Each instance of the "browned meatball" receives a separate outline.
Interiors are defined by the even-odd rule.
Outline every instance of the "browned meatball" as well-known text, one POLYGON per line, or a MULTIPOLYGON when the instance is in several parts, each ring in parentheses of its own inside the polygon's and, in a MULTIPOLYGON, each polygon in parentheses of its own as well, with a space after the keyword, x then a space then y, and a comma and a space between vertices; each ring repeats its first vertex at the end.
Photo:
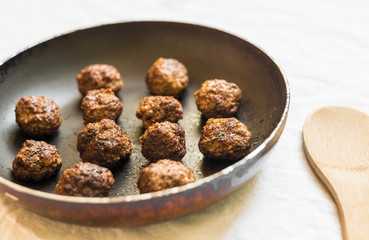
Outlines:
POLYGON ((62 195, 76 196, 91 197, 108 197, 111 188, 114 183, 114 179, 111 171, 106 168, 99 166, 95 164, 81 162, 76 164, 65 170, 62 174, 60 179, 56 186, 56 193, 62 195))
POLYGON ((168 159, 159 160, 157 163, 152 163, 147 167, 142 170, 139 177, 137 182, 140 193, 145 193, 158 191, 170 188, 184 185, 188 183, 191 183, 196 181, 195 175, 190 168, 180 162, 174 161, 168 159))
POLYGON ((238 160, 246 156, 251 143, 251 133, 246 126, 236 118, 223 118, 215 119, 211 118, 207 120, 206 124, 203 129, 203 133, 198 144, 201 153, 203 153, 205 157, 212 159, 229 160, 238 160))
POLYGON ((58 105, 53 101, 49 99, 42 96, 41 97, 33 96, 29 96, 20 98, 16 105, 15 111, 16 115, 16 121, 22 131, 26 133, 31 136, 41 136, 53 134, 59 127, 61 125, 62 119, 58 105))
POLYGON ((26 140, 23 144, 18 154, 14 160, 12 164, 13 169, 13 173, 16 178, 25 181, 39 181, 47 179, 54 175, 59 171, 61 167, 63 162, 56 147, 47 143, 43 141, 26 140))
POLYGON ((123 89, 124 85, 123 81, 120 74, 117 69, 113 66, 104 64, 94 64, 88 66, 83 69, 80 74, 75 77, 77 81, 79 90, 82 94, 82 95, 86 95, 89 90, 104 88, 110 88, 116 93, 122 89, 123 89))
POLYGON ((139 139, 139 140, 142 145, 141 151, 144 157, 150 161, 154 162, 160 159, 170 159, 179 161, 183 158, 186 153, 185 138, 185 131, 177 124, 166 121, 164 122, 156 123, 148 128, 145 132, 139 139))
POLYGON ((81 104, 81 108, 83 112, 84 125, 91 122, 97 122, 103 119, 110 119, 116 121, 122 113, 123 109, 123 105, 119 99, 119 98, 115 96, 114 92, 110 89, 100 89, 96 90, 92 90, 88 91, 87 95, 83 99, 81 104))
POLYGON ((174 123, 183 118, 183 110, 182 106, 178 100, 171 96, 148 96, 142 100, 138 109, 136 112, 136 116, 141 119, 145 128, 147 128, 156 122, 160 122, 167 121, 174 123))
POLYGON ((147 86, 150 92, 154 95, 173 96, 177 98, 181 97, 188 84, 188 76, 186 67, 176 59, 166 58, 158 58, 153 64, 147 72, 146 81, 147 86))
POLYGON ((90 123, 78 134, 77 138, 77 149, 83 162, 90 162, 101 166, 110 168, 115 166, 121 159, 125 159, 129 157, 132 152, 132 148, 130 138, 126 134, 113 120, 108 119, 104 119, 99 122, 94 123, 90 123))
POLYGON ((195 92, 196 102, 198 110, 202 113, 205 118, 216 118, 229 117, 235 114, 238 110, 242 96, 242 92, 240 88, 234 83, 230 83, 225 80, 213 79, 215 80, 208 80, 204 82, 199 90, 195 92))

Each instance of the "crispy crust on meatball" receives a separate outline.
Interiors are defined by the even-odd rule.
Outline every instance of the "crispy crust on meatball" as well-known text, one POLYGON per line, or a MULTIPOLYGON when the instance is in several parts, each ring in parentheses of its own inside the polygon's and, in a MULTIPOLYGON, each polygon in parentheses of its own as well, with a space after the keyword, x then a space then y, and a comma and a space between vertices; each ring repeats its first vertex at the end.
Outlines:
POLYGON ((31 96, 20 98, 16 105, 15 111, 16 115, 16 121, 21 130, 27 134, 31 136, 41 136, 53 134, 59 127, 61 125, 62 119, 58 105, 50 99, 43 97, 31 96))
POLYGON ((13 169, 13 173, 16 178, 25 181, 39 181, 47 179, 54 175, 59 171, 61 167, 63 162, 58 151, 55 146, 45 143, 47 142, 42 141, 26 140, 23 144, 18 154, 14 160, 12 164, 13 169))
POLYGON ((136 115, 140 120, 141 118, 145 129, 147 128, 153 124, 153 123, 167 121, 174 123, 183 118, 183 109, 181 104, 178 100, 171 96, 149 96, 144 98, 141 102, 139 107, 136 112, 136 115))
POLYGON ((183 158, 186 153, 185 136, 185 132, 178 124, 165 121, 164 122, 156 123, 148 128, 145 132, 139 139, 139 141, 142 145, 141 151, 144 157, 150 161, 154 162, 161 159, 170 159, 174 160, 179 161, 183 158))
POLYGON ((150 68, 147 73, 146 79, 146 83, 149 90, 153 95, 172 96, 179 98, 181 97, 188 84, 188 72, 186 68, 182 63, 175 59, 169 58, 158 58, 153 64, 150 68))
POLYGON ((94 123, 90 123, 78 134, 77 139, 77 149, 83 162, 90 162, 104 167, 111 168, 118 164, 121 159, 126 159, 130 156, 132 152, 132 148, 130 139, 120 126, 116 124, 113 120, 108 119, 104 119, 99 122, 94 123))
POLYGON ((122 89, 123 89, 124 85, 123 81, 120 74, 117 69, 113 66, 105 64, 95 64, 84 67, 81 71, 82 72, 75 77, 77 81, 79 90, 82 95, 86 95, 89 90, 105 88, 110 88, 116 93, 122 89))
POLYGON ((238 110, 242 96, 242 92, 240 88, 234 83, 227 82, 226 80, 216 79, 208 80, 204 82, 199 90, 194 93, 198 110, 203 113, 201 114, 206 118, 216 118, 229 117, 234 115, 238 110))
POLYGON ((107 197, 114 182, 113 175, 109 169, 99 166, 95 164, 81 162, 76 164, 65 170, 62 174, 60 179, 56 186, 56 193, 62 195, 74 196, 93 197, 107 197))
POLYGON ((110 89, 99 89, 97 90, 92 90, 88 91, 86 96, 83 99, 81 105, 81 109, 83 112, 83 117, 85 125, 91 122, 97 122, 103 119, 110 119, 116 121, 122 113, 123 109, 123 105, 119 99, 119 98, 115 96, 114 92, 110 89))
POLYGON ((167 159, 163 159, 158 161, 157 163, 152 163, 147 167, 143 169, 140 174, 137 182, 140 193, 145 193, 158 191, 174 187, 181 186, 191 183, 196 181, 196 177, 190 168, 180 162, 167 159))
POLYGON ((200 152, 207 158, 213 159, 226 160, 232 160, 230 161, 238 160, 246 156, 249 148, 251 144, 251 133, 248 129, 247 126, 235 118, 221 118, 217 119, 211 118, 207 120, 206 124, 203 129, 203 132, 198 144, 200 152))

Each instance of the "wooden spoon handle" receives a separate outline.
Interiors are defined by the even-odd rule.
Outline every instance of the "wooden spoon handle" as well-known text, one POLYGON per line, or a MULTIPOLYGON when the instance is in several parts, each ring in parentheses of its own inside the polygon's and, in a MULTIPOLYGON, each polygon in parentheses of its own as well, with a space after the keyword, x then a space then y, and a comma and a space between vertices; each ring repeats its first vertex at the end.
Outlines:
MULTIPOLYGON (((353 181, 351 177, 347 176, 340 180, 340 187, 336 188, 337 194, 333 194, 336 200, 341 217, 342 226, 343 234, 345 240, 368 240, 369 238, 369 177, 362 174, 363 176, 359 178, 361 182, 353 181), (367 183, 362 184, 361 181, 365 181, 367 183)), ((368 173, 365 171, 366 175, 368 173)))
POLYGON ((354 204, 342 204, 343 228, 343 235, 346 240, 367 240, 369 237, 369 202, 358 202, 354 204))

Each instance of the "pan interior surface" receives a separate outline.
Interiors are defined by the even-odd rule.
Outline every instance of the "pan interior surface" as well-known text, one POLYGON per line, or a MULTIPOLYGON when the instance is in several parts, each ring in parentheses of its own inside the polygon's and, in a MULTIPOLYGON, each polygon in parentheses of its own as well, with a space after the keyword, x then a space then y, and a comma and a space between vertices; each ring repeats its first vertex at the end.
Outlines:
POLYGON ((136 182, 140 171, 150 163, 142 156, 138 139, 144 132, 141 120, 136 118, 135 113, 142 99, 149 95, 145 82, 146 71, 158 57, 176 58, 188 68, 190 83, 181 102, 184 109, 184 118, 178 122, 186 133, 187 154, 182 161, 192 169, 198 179, 209 176, 233 164, 235 162, 218 162, 205 159, 198 149, 198 142, 205 121, 197 110, 193 94, 205 80, 217 78, 236 83, 244 92, 237 118, 247 125, 253 136, 250 152, 261 145, 265 139, 269 137, 280 121, 285 109, 287 100, 286 83, 279 69, 266 54, 256 47, 244 40, 224 32, 204 27, 187 24, 163 22, 134 22, 100 26, 70 33, 44 42, 21 53, 4 63, 0 68, 0 176, 11 181, 30 188, 52 193, 62 171, 80 161, 76 146, 78 132, 84 128, 80 106, 82 97, 78 90, 75 78, 82 68, 90 64, 101 63, 115 65, 121 74, 126 87, 117 94, 125 106, 118 123, 132 140, 133 152, 130 158, 112 170, 115 180, 110 196, 120 196, 135 195, 139 193, 136 182), (27 183, 19 181, 12 176, 12 162, 24 141, 31 138, 21 132, 15 121, 15 105, 19 98, 32 95, 44 96, 53 100, 59 105, 63 119, 62 125, 54 135, 40 139, 57 146, 64 163, 59 173, 49 180, 37 183, 27 183))

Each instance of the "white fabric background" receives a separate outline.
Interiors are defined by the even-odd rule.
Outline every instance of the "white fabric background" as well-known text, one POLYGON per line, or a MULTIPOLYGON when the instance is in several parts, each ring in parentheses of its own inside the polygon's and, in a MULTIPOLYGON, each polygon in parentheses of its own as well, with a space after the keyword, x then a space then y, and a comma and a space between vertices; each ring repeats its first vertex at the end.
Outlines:
POLYGON ((369 114, 369 2, 356 0, 345 1, 321 0, 300 1, 286 0, 277 1, 269 0, 247 1, 196 0, 124 1, 39 1, 0 0, 0 62, 31 45, 65 32, 98 24, 132 20, 164 20, 181 21, 202 24, 226 30, 246 38, 262 47, 276 60, 288 77, 291 90, 291 107, 285 131, 271 156, 260 173, 232 195, 206 209, 177 220, 138 228, 109 228, 89 227, 67 224, 42 217, 24 210, 0 196, 0 239, 195 239, 325 239, 341 239, 341 230, 336 208, 333 199, 309 166, 302 149, 301 134, 303 123, 308 114, 317 108, 329 105, 349 106, 369 114))

